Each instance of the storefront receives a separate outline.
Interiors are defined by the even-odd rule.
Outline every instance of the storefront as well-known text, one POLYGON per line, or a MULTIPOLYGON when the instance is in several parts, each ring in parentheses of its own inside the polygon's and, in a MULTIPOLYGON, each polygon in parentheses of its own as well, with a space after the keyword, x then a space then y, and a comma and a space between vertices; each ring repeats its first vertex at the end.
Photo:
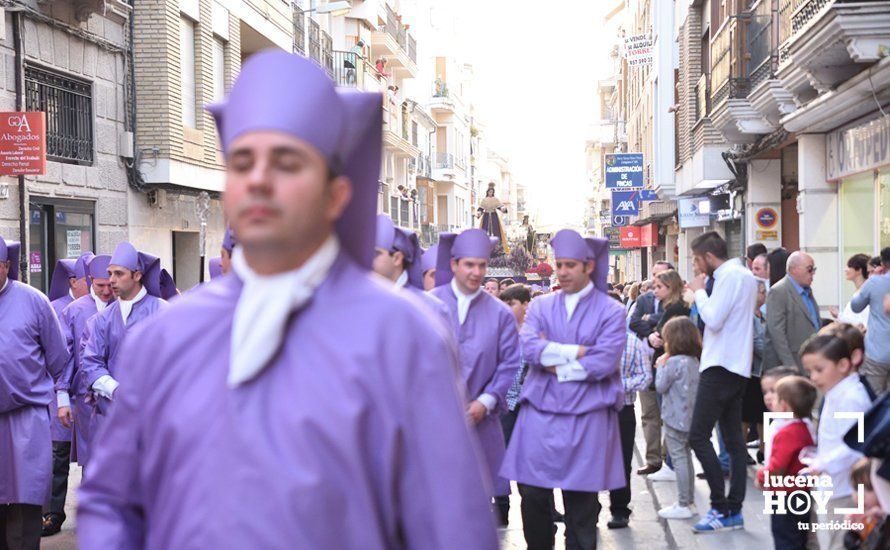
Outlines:
POLYGON ((828 134, 827 139, 827 179, 838 182, 838 193, 840 236, 841 303, 847 303, 854 292, 852 284, 843 280, 844 267, 848 258, 860 252, 875 257, 881 249, 890 245, 890 118, 882 117, 867 123, 828 134))
POLYGON ((58 259, 77 258, 84 252, 96 250, 95 231, 95 203, 91 201, 82 201, 31 196, 30 201, 30 242, 28 254, 29 284, 44 292, 47 292, 52 270, 58 259))

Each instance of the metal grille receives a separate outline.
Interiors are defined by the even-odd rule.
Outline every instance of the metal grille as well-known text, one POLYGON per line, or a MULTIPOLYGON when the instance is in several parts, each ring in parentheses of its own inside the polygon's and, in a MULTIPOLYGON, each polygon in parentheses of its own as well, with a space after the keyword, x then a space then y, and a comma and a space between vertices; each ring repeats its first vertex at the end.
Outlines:
POLYGON ((305 46, 306 35, 305 26, 305 13, 303 9, 294 3, 293 8, 293 25, 294 29, 293 36, 293 49, 295 53, 299 53, 305 55, 306 51, 305 46))
POLYGON ((320 25, 312 19, 309 19, 308 46, 308 57, 321 64, 320 25))
POLYGON ((321 31, 321 62, 323 67, 332 79, 334 76, 334 70, 333 47, 332 37, 324 31, 321 31))
POLYGON ((833 4, 834 0, 799 0, 795 2, 796 7, 792 17, 792 31, 795 35, 828 4, 833 4))
POLYGON ((47 157, 55 161, 82 164, 93 164, 93 120, 91 86, 89 82, 72 79, 68 77, 31 66, 25 66, 25 77, 26 108, 30 111, 43 111, 46 115, 46 127, 47 157))
POLYGON ((762 81, 773 76, 777 58, 776 48, 772 42, 773 14, 772 3, 768 0, 762 0, 756 7, 747 23, 746 35, 746 52, 750 56, 746 62, 750 84, 752 89, 762 81))

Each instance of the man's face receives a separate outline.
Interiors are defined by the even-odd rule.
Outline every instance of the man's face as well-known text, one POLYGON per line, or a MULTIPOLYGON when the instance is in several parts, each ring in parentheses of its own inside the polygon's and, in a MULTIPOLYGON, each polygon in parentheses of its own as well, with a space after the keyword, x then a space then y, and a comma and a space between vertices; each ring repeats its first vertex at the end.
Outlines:
POLYGON ((484 285, 484 291, 495 297, 498 297, 500 293, 500 287, 497 281, 487 281, 484 285))
POLYGON ((480 289, 487 271, 487 259, 479 258, 461 258, 460 260, 451 260, 451 266, 456 283, 462 291, 469 294, 475 292, 480 289))
POLYGON ((512 299, 507 302, 507 304, 510 308, 516 318, 517 322, 520 326, 523 324, 526 314, 528 306, 528 302, 522 302, 516 299, 512 299))
POLYGON ((227 274, 231 269, 231 256, 228 250, 221 248, 220 263, 220 267, 222 275, 227 274))
POLYGON ((88 293, 88 288, 86 278, 76 279, 72 277, 69 280, 71 291, 75 299, 82 297, 88 293))
POLYGON ((8 261, 0 261, 0 289, 7 283, 8 277, 10 262, 8 261))
POLYGON ((93 291, 102 301, 107 303, 114 299, 114 293, 109 279, 94 279, 92 281, 92 287, 93 291))
POLYGON ((713 275, 714 270, 710 265, 707 258, 711 256, 709 252, 707 255, 702 255, 694 253, 693 256, 693 264, 696 274, 705 274, 709 276, 713 275))
POLYGON ((585 288, 590 281, 590 273, 594 270, 593 262, 584 262, 574 259, 562 259, 556 258, 556 272, 559 283, 563 291, 570 294, 578 292, 585 288))
POLYGON ((108 270, 110 275, 109 280, 112 289, 115 296, 124 300, 129 300, 135 297, 141 289, 141 280, 142 274, 138 271, 132 271, 124 267, 110 264, 108 270))
POLYGON ((391 252, 381 248, 375 248, 375 255, 372 266, 374 272, 394 282, 398 280, 404 270, 403 266, 404 256, 401 251, 391 252))
POLYGON ((428 269, 423 275, 423 280, 424 290, 429 291, 435 288, 435 279, 436 269, 428 269))
POLYGON ((334 223, 339 217, 351 198, 352 186, 345 176, 331 179, 326 161, 316 149, 302 140, 281 132, 271 131, 256 131, 239 136, 230 146, 227 158, 227 177, 224 201, 226 216, 246 253, 253 251, 293 253, 306 253, 317 247, 330 235, 334 223))
POLYGON ((816 269, 813 258, 808 255, 804 255, 792 268, 788 270, 788 274, 802 287, 809 287, 812 285, 816 269))
POLYGON ((653 278, 655 277, 661 273, 668 271, 670 269, 668 265, 661 263, 657 263, 657 264, 653 266, 652 271, 653 278))
POLYGON ((756 277, 763 279, 768 279, 767 262, 766 257, 762 256, 757 256, 752 263, 751 268, 752 274, 756 277))

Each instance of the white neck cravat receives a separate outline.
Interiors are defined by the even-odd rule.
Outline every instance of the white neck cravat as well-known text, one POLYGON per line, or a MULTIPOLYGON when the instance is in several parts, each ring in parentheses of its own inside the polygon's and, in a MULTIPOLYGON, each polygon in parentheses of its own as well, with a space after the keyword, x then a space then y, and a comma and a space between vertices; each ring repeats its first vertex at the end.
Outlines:
POLYGON ((257 274, 248 265, 241 247, 236 247, 232 256, 232 268, 244 285, 235 309, 231 342, 231 356, 227 385, 234 388, 256 377, 280 348, 290 315, 308 302, 318 287, 323 283, 338 255, 340 248, 339 242, 333 234, 300 268, 280 274, 265 276, 257 274))
POLYGON ((570 321, 580 299, 589 294, 594 288, 592 283, 588 281, 588 284, 579 292, 571 294, 565 294, 565 304, 567 315, 567 320, 570 321))
POLYGON ((97 308, 97 311, 101 313, 106 308, 108 304, 100 299, 95 293, 91 285, 89 292, 91 296, 95 303, 97 308))
POLYGON ((396 281, 395 284, 397 288, 401 288, 405 287, 408 281, 408 273, 407 271, 403 271, 402 273, 396 281))
POLYGON ((131 300, 127 300, 119 299, 120 305, 120 310, 122 317, 124 325, 126 325, 129 316, 135 303, 141 301, 147 294, 147 290, 143 286, 135 297, 131 300))
POLYGON ((473 293, 468 295, 462 292, 453 278, 450 285, 457 298, 458 314, 459 324, 463 325, 467 317, 469 308, 473 300, 483 292, 482 287, 473 293))

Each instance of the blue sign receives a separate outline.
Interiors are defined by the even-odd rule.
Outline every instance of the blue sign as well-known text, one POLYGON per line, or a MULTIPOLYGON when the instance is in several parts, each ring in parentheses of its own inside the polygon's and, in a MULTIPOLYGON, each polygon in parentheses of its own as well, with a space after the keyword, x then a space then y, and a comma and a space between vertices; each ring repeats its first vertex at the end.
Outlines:
POLYGON ((611 227, 618 228, 627 226, 629 222, 629 217, 620 215, 616 216, 613 215, 611 218, 611 227))
POLYGON ((620 216, 639 216, 640 194, 638 191, 614 191, 613 189, 611 202, 612 206, 612 218, 620 216))
POLYGON ((659 199, 656 192, 652 190, 648 189, 643 189, 639 191, 640 195, 640 201, 655 201, 659 199))
POLYGON ((621 153, 619 154, 609 154, 605 155, 604 169, 606 189, 625 189, 640 188, 644 187, 643 174, 643 153, 621 153))

